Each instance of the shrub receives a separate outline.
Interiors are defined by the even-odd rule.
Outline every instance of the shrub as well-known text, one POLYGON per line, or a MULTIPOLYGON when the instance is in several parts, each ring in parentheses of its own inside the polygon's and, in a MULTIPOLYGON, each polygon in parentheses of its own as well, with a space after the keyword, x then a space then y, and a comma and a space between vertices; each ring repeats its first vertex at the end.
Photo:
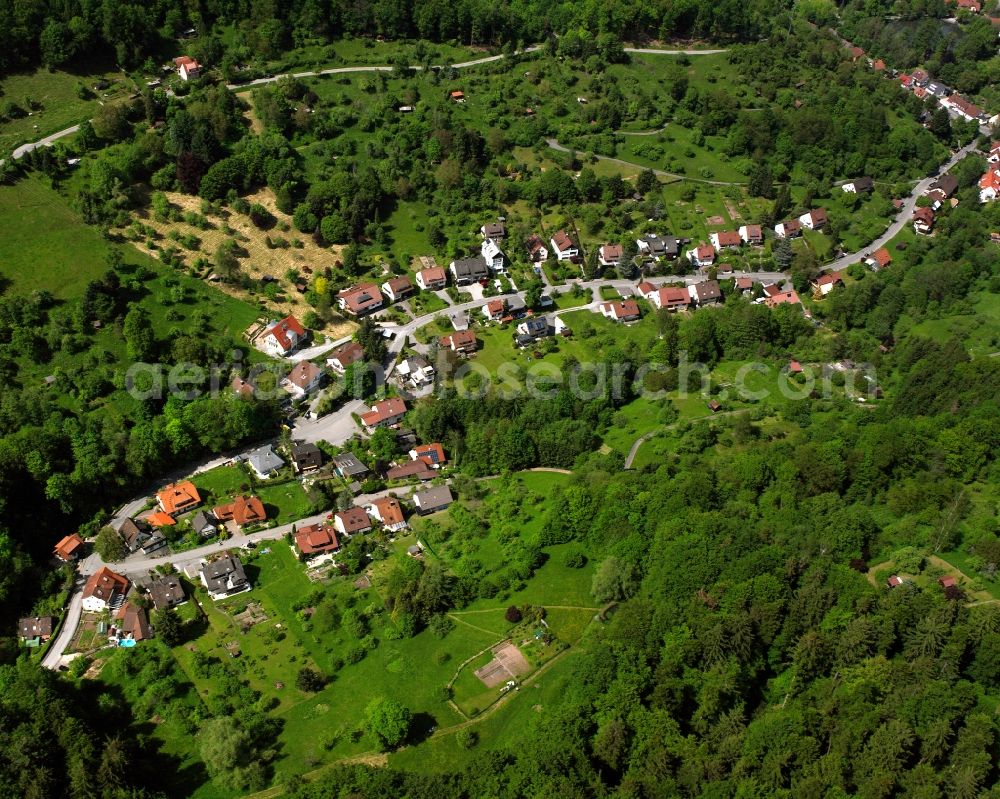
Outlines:
POLYGON ((505 619, 510 623, 515 624, 521 621, 523 617, 521 610, 515 606, 511 606, 506 610, 505 619))

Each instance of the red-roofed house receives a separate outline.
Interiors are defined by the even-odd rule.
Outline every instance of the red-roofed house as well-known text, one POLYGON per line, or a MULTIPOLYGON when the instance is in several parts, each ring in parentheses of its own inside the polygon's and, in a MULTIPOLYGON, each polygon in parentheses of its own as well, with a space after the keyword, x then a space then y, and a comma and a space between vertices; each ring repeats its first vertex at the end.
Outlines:
POLYGON ((404 529, 408 526, 399 501, 392 496, 373 500, 366 508, 367 513, 379 522, 386 530, 395 531, 404 529))
POLYGON ((966 10, 972 13, 980 13, 982 6, 980 0, 955 0, 955 4, 957 8, 966 10))
POLYGON ((393 397, 378 402, 371 406, 371 410, 360 415, 362 423, 369 432, 380 427, 393 425, 401 421, 407 410, 405 403, 402 399, 393 397))
POLYGON ((801 224, 798 219, 793 219, 777 224, 774 229, 775 235, 779 238, 794 238, 802 235, 801 224))
POLYGON ((811 210, 797 218, 801 225, 811 230, 819 230, 827 224, 827 215, 825 209, 820 208, 811 210))
POLYGON ((761 225, 744 225, 739 228, 738 233, 742 241, 748 244, 756 246, 763 244, 764 239, 761 225))
POLYGON ((419 460, 434 469, 438 469, 447 462, 443 448, 441 444, 436 442, 431 444, 420 445, 409 451, 409 455, 413 461, 419 460))
POLYGON ((417 272, 416 279, 417 284, 421 289, 428 290, 436 290, 445 288, 447 284, 447 274, 443 267, 431 267, 417 272))
POLYGON ((883 247, 872 254, 866 261, 866 262, 872 269, 877 270, 887 267, 892 261, 891 255, 887 249, 883 247))
POLYGON ((600 307, 602 315, 615 321, 624 322, 637 321, 640 317, 640 311, 638 305, 635 300, 629 299, 617 301, 603 303, 600 307))
POLYGON ((69 562, 77 560, 81 554, 84 543, 83 539, 75 532, 62 538, 56 545, 54 549, 54 554, 60 561, 69 562))
POLYGON ((554 252, 558 260, 569 260, 579 256, 579 249, 568 234, 563 230, 559 230, 551 237, 550 241, 554 252))
POLYGON ((443 336, 439 339, 439 346, 446 348, 459 353, 468 353, 475 352, 478 345, 478 341, 474 332, 470 330, 463 330, 449 335, 443 336))
POLYGON ((529 258, 532 262, 537 263, 546 260, 548 256, 548 251, 544 244, 543 240, 537 235, 532 235, 526 240, 525 245, 529 258))
POLYGON ((651 294, 655 292, 657 288, 654 284, 648 281, 643 281, 636 285, 636 292, 645 299, 649 299, 651 294))
POLYGON ((739 233, 735 231, 723 231, 721 232, 711 233, 709 238, 714 248, 718 251, 728 248, 739 248, 742 243, 742 239, 739 233))
POLYGON ((353 286, 338 292, 337 298, 340 309, 351 315, 360 316, 380 309, 384 306, 384 301, 378 286, 370 282, 353 286))
POLYGON ((954 111, 968 121, 977 121, 982 117, 983 111, 977 106, 958 94, 954 94, 941 100, 942 105, 950 106, 954 111))
POLYGON ((1000 170, 996 169, 990 169, 981 178, 979 182, 980 196, 981 203, 995 201, 1000 194, 1000 170))
POLYGON ((803 372, 803 368, 798 361, 793 359, 789 362, 788 369, 789 374, 799 374, 803 372))
POLYGON ((686 287, 662 287, 648 295, 647 299, 658 309, 666 309, 669 311, 677 311, 686 309, 689 305, 691 301, 690 293, 686 287))
POLYGON ((885 70, 886 66, 885 62, 881 59, 876 59, 872 65, 873 69, 877 72, 881 72, 885 70))
POLYGON ((812 282, 813 292, 814 297, 822 297, 827 295, 836 287, 845 285, 839 271, 822 274, 812 282))
POLYGON ((702 244, 688 251, 687 256, 690 262, 697 267, 703 267, 712 265, 715 261, 716 252, 714 248, 711 244, 702 244))
POLYGON ((296 547, 303 556, 312 556, 337 550, 339 545, 335 529, 329 525, 319 524, 312 524, 296 530, 294 538, 296 547))
POLYGON ((168 485, 156 494, 158 505, 162 511, 171 516, 175 517, 200 505, 202 500, 196 486, 190 481, 183 481, 178 483, 168 485))
POLYGON ((305 330, 302 326, 293 316, 289 315, 285 318, 272 323, 267 327, 261 339, 263 351, 275 357, 282 357, 292 352, 301 344, 305 337, 305 330))
POLYGON ((501 298, 495 298, 488 301, 482 308, 482 312, 485 317, 492 321, 498 321, 502 319, 506 310, 506 302, 501 298))
POLYGON ((292 394, 299 397, 307 395, 319 387, 323 373, 320 368, 308 361, 301 361, 294 366, 286 378, 286 387, 292 394))
POLYGON ((929 207, 919 207, 914 210, 912 219, 913 223, 914 231, 919 234, 928 234, 932 231, 935 220, 935 212, 929 207))
POLYGON ((382 293, 386 295, 392 303, 410 296, 414 293, 414 288, 409 278, 405 276, 399 276, 391 279, 383 283, 381 287, 382 293))
POLYGON ((617 267, 621 261, 623 254, 623 247, 619 244, 606 244, 599 247, 598 262, 605 267, 617 267))
POLYGON ((174 59, 174 63, 182 80, 186 81, 200 77, 202 70, 201 65, 194 59, 186 55, 182 55, 174 59))
POLYGON ((356 534, 368 532, 372 529, 372 523, 370 518, 367 513, 363 508, 352 506, 352 507, 334 514, 334 525, 337 531, 342 535, 348 536, 356 534))
POLYGON ((92 574, 85 584, 82 594, 82 609, 91 612, 99 612, 111 607, 116 607, 120 604, 129 588, 129 582, 127 578, 114 572, 108 566, 102 566, 99 570, 92 574))
POLYGON ((240 494, 230 503, 218 506, 213 509, 213 515, 221 522, 232 521, 240 527, 265 521, 267 517, 263 504, 257 496, 244 497, 240 494))
POLYGON ((343 374, 348 366, 364 360, 364 350, 360 343, 351 341, 334 350, 331 355, 327 360, 327 365, 336 372, 343 374))
POLYGON ((800 304, 800 300, 797 294, 794 290, 783 290, 774 295, 765 298, 765 303, 770 309, 784 304, 800 304))
POLYGON ((863 49, 857 46, 849 46, 848 49, 853 61, 856 61, 861 58, 866 54, 863 49))

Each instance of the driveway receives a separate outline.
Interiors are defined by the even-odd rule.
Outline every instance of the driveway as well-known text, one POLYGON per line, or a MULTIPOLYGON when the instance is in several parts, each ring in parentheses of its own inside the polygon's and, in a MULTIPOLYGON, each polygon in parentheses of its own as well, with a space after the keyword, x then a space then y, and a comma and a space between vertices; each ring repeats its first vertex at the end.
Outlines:
POLYGON ((78 627, 82 611, 82 593, 78 586, 75 586, 59 633, 50 646, 40 664, 45 668, 56 670, 63 664, 63 653, 72 641, 78 627))

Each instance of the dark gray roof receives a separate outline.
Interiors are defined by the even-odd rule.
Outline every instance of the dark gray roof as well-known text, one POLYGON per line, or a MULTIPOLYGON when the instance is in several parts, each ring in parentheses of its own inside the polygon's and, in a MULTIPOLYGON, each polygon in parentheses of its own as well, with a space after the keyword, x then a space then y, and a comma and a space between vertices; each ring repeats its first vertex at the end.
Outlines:
POLYGON ((183 586, 177 576, 168 575, 160 578, 151 584, 148 589, 156 609, 168 608, 183 603, 186 598, 183 586))
POLYGON ((855 179, 852 182, 856 191, 871 191, 874 187, 874 182, 872 178, 867 176, 855 179))
POLYGON ((448 486, 438 486, 418 492, 414 495, 414 502, 416 506, 422 510, 444 507, 453 501, 453 496, 448 486))
POLYGON ((292 457, 296 464, 301 468, 309 468, 322 466, 323 458, 322 452, 316 444, 309 442, 294 442, 292 445, 292 457))
POLYGON ((239 559, 232 555, 228 555, 203 566, 201 573, 208 589, 213 593, 232 592, 247 586, 248 584, 243 565, 239 559))
POLYGON ((200 534, 208 527, 217 527, 218 521, 208 512, 201 510, 192 518, 192 528, 200 534))
POLYGON ((543 317, 533 317, 525 320, 524 325, 529 335, 542 335, 548 331, 548 321, 543 317))
POLYGON ((337 470, 342 476, 347 477, 363 475, 369 473, 369 468, 352 453, 348 452, 335 456, 332 460, 337 470))
POLYGON ((485 260, 480 253, 466 258, 458 259, 453 262, 453 271, 457 278, 465 278, 480 279, 490 276, 490 270, 485 260))
POLYGON ((958 181, 956 177, 947 173, 941 177, 932 184, 931 189, 940 189, 948 198, 958 189, 958 181))

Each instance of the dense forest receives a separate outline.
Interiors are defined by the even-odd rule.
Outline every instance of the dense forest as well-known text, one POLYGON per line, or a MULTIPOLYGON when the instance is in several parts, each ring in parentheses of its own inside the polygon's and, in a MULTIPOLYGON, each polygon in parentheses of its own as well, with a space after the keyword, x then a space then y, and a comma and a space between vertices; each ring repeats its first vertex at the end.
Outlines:
POLYGON ((238 0, 212 0, 182 4, 167 2, 74 1, 19 3, 7 0, 0 5, 0 25, 7 35, 7 45, 0 57, 0 72, 37 65, 61 66, 104 50, 125 68, 140 65, 146 58, 172 54, 170 43, 190 27, 221 34, 228 25, 239 31, 236 37, 208 36, 197 48, 206 63, 242 63, 258 57, 276 58, 289 47, 331 41, 345 35, 398 38, 417 37, 432 41, 456 40, 473 46, 538 42, 549 34, 580 30, 621 39, 697 36, 752 39, 770 29, 775 16, 791 4, 778 0, 728 1, 708 4, 695 0, 623 1, 614 3, 537 0, 501 4, 438 1, 415 3, 393 0, 357 3, 340 0, 270 0, 252 3, 238 0))

